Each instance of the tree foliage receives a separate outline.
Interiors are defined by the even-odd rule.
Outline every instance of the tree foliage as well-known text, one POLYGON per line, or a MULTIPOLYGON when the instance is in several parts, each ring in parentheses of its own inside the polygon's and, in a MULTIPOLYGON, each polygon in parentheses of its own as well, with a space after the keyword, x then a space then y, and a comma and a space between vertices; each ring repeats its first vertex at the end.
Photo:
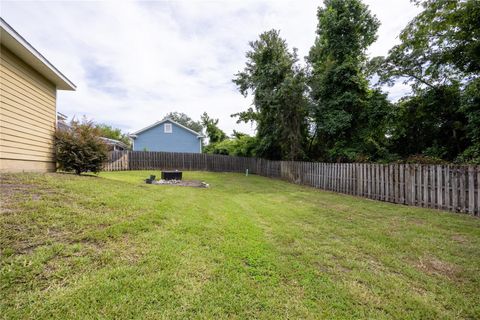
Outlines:
POLYGON ((475 0, 422 0, 415 3, 423 8, 422 12, 413 19, 400 34, 401 43, 393 47, 386 58, 376 58, 381 83, 393 84, 396 80, 401 79, 412 87, 412 95, 401 100, 397 105, 392 123, 393 130, 397 139, 392 142, 391 150, 402 155, 416 153, 436 156, 448 160, 455 160, 466 162, 480 162, 480 97, 478 92, 480 80, 480 2, 475 0), (401 135, 405 139, 398 139, 401 135))
POLYGON ((97 173, 101 171, 103 164, 107 158, 107 148, 101 139, 101 130, 91 121, 85 119, 81 122, 76 120, 72 120, 68 129, 60 130, 59 128, 55 133, 55 141, 56 159, 60 169, 69 172, 74 172, 79 175, 85 172, 90 172, 97 173))
POLYGON ((324 0, 325 7, 318 8, 318 20, 317 37, 307 59, 311 68, 311 72, 309 81, 312 104, 311 113, 315 125, 313 157, 328 161, 351 161, 366 158, 377 158, 384 156, 385 150, 386 117, 390 106, 384 94, 375 89, 370 89, 365 70, 366 66, 366 50, 375 40, 379 23, 375 16, 371 14, 367 6, 358 0, 324 0))
POLYGON ((257 138, 256 155, 272 159, 302 159, 304 155, 304 147, 306 140, 307 131, 306 112, 307 102, 304 95, 305 89, 305 75, 302 69, 296 66, 297 59, 296 51, 290 52, 286 43, 280 36, 278 30, 271 30, 260 35, 258 40, 250 43, 251 50, 246 53, 247 60, 245 69, 235 75, 234 82, 245 97, 251 92, 253 96, 253 103, 254 107, 245 112, 238 113, 239 121, 254 121, 257 126, 257 138))
POLYGON ((424 155, 429 157, 445 159, 451 161, 468 146, 469 142, 466 136, 466 125, 467 120, 464 113, 460 111, 460 92, 456 86, 445 86, 423 91, 414 96, 403 99, 396 104, 395 111, 391 127, 392 152, 396 152, 402 159, 413 154, 424 155))
POLYGON ((214 144, 222 141, 228 138, 227 137, 227 136, 218 126, 219 119, 216 119, 210 118, 206 112, 204 112, 201 117, 201 123, 204 128, 205 128, 206 134, 209 140, 209 144, 214 144))
POLYGON ((242 134, 221 141, 214 144, 210 144, 203 150, 207 153, 227 155, 236 156, 248 157, 252 157, 257 156, 255 148, 256 148, 257 141, 255 137, 250 136, 246 134, 242 134))
POLYGON ((190 117, 184 113, 178 112, 169 112, 164 118, 164 119, 168 118, 198 133, 201 133, 203 129, 202 123, 199 121, 195 121, 190 117))
POLYGON ((128 146, 132 145, 131 144, 131 141, 127 134, 123 133, 120 128, 114 128, 113 126, 101 123, 102 124, 95 124, 95 127, 99 130, 99 134, 103 137, 112 139, 120 141, 124 143, 128 146))
POLYGON ((416 0, 415 3, 423 7, 423 11, 407 24, 399 36, 401 43, 391 49, 380 73, 382 81, 391 83, 395 80, 401 78, 406 83, 411 84, 414 91, 426 88, 430 89, 441 86, 467 82, 478 77, 480 69, 480 2, 476 0, 425 0, 421 1, 416 0))
MULTIPOLYGON (((480 0, 411 0, 423 9, 400 33, 400 43, 391 49, 387 57, 375 57, 369 60, 366 54, 368 48, 376 39, 379 22, 362 0, 324 0, 324 5, 318 9, 317 37, 306 59, 307 69, 298 67, 296 51, 290 52, 286 43, 275 29, 264 33, 257 41, 251 42, 245 69, 235 75, 234 82, 244 96, 253 95, 253 106, 236 114, 239 122, 253 122, 256 126, 256 138, 253 155, 275 159, 307 159, 327 161, 433 161, 437 163, 448 161, 480 163, 480 0), (386 84, 391 85, 401 80, 412 87, 411 93, 392 104, 379 88, 386 84), (372 79, 378 79, 378 86, 371 86, 372 79)), ((225 139, 215 152, 227 152, 236 139, 225 139)))

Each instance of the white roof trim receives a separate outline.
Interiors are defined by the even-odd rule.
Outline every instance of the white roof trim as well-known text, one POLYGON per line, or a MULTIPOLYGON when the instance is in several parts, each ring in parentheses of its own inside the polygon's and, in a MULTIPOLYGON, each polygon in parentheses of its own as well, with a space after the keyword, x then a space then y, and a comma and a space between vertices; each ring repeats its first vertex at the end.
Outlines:
POLYGON ((137 135, 152 128, 162 124, 163 123, 168 121, 184 129, 197 136, 197 138, 203 138, 205 137, 201 134, 169 118, 165 118, 164 120, 158 121, 155 123, 151 125, 133 133, 128 136, 132 137, 134 140, 137 136, 137 135))
POLYGON ((73 83, 56 68, 27 41, 19 34, 4 20, 0 16, 0 42, 7 48, 46 78, 55 84, 57 89, 62 90, 69 90, 73 91, 77 88, 73 83))
POLYGON ((103 137, 101 137, 99 138, 108 144, 114 145, 115 144, 120 146, 126 149, 128 149, 128 147, 124 142, 114 139, 103 137))

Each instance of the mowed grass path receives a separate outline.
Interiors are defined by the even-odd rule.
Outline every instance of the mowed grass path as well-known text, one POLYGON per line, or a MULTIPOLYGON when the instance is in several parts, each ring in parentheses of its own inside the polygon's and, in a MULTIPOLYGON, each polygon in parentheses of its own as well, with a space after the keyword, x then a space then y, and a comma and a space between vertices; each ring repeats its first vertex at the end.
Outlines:
POLYGON ((390 204, 322 191, 261 177, 222 173, 185 172, 185 179, 197 179, 211 183, 208 189, 167 186, 145 185, 142 180, 154 171, 101 173, 100 177, 60 174, 33 174, 3 175, 2 182, 0 305, 0 317, 7 319, 184 319, 188 318, 223 319, 480 319, 480 220, 468 216, 390 204))

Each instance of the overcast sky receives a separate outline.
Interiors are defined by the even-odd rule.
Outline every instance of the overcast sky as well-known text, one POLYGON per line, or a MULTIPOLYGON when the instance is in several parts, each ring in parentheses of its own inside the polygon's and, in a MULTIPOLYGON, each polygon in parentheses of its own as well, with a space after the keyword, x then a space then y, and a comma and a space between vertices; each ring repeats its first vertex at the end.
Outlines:
MULTIPOLYGON (((77 86, 76 92, 58 91, 57 110, 71 117, 85 115, 89 118, 118 127, 127 132, 133 132, 162 119, 165 114, 172 111, 184 112, 197 120, 205 110, 211 117, 220 118, 220 127, 229 134, 235 129, 253 134, 251 125, 237 123, 230 115, 248 108, 251 100, 242 96, 232 82, 233 75, 244 67, 248 42, 256 39, 261 32, 274 28, 279 30, 291 48, 296 47, 302 60, 313 43, 317 21, 316 9, 324 1, 279 1, 166 1, 132 2, 120 1, 102 2, 0 1, 0 15, 77 86)), ((408 21, 418 13, 418 9, 407 0, 365 0, 371 10, 381 21, 377 42, 369 50, 370 56, 385 55, 392 46, 398 42, 398 34, 408 21)), ((393 100, 405 93, 407 88, 400 85, 390 89, 389 97, 393 100)))

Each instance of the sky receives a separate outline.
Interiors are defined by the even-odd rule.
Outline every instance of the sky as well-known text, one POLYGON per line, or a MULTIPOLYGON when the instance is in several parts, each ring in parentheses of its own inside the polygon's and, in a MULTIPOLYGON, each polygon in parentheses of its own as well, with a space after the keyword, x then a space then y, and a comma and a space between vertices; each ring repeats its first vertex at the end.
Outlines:
MULTIPOLYGON (((164 118, 167 113, 175 111, 182 112, 197 120, 203 112, 220 119, 219 126, 229 135, 234 130, 254 134, 254 128, 249 124, 238 124, 231 114, 245 110, 251 106, 251 98, 242 96, 232 81, 235 74, 245 67, 245 54, 249 49, 248 43, 257 39, 259 34, 270 29, 278 29, 290 48, 296 47, 302 63, 314 41, 317 23, 316 10, 324 1, 303 0, 289 1, 278 0, 264 1, 233 0, 229 1, 150 1, 146 2, 116 1, 2 1, 0 3, 0 15, 19 33, 77 86, 77 91, 59 91, 57 95, 57 110, 71 117, 86 117, 100 123, 104 123, 120 128, 125 132, 134 132, 164 118)), ((368 50, 369 57, 386 55, 389 49, 398 42, 398 35, 403 28, 420 10, 407 0, 363 0, 381 22, 377 40, 368 50)), ((398 84, 388 90, 390 99, 395 100, 408 92, 408 87, 398 84)))

